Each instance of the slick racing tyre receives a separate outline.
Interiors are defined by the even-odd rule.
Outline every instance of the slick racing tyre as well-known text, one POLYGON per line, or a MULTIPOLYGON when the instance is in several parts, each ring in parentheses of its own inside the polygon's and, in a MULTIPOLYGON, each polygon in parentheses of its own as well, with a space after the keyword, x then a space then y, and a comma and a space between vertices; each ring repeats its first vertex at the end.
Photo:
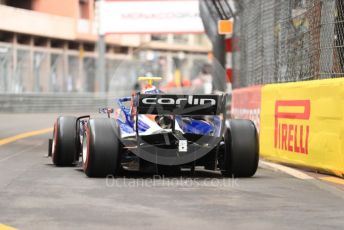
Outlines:
POLYGON ((90 119, 87 130, 84 138, 82 150, 83 160, 83 167, 85 174, 89 177, 104 177, 108 175, 117 175, 120 170, 120 160, 122 149, 122 145, 120 141, 120 132, 118 127, 114 119, 104 118, 99 118, 95 119, 90 119))
POLYGON ((64 116, 58 118, 54 125, 52 149, 52 159, 53 163, 57 166, 71 166, 77 161, 76 157, 79 153, 77 143, 77 135, 76 126, 77 118, 69 116, 64 116))
POLYGON ((250 177, 254 175, 256 171, 258 166, 259 156, 259 147, 258 136, 255 125, 252 121, 248 120, 231 120, 230 125, 227 129, 224 136, 224 147, 219 162, 222 175, 226 177, 250 177))

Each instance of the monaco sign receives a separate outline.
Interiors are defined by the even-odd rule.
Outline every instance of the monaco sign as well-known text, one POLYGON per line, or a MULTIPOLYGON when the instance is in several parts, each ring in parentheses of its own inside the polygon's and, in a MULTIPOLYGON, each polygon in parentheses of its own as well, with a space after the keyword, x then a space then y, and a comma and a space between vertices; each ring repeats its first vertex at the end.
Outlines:
POLYGON ((132 0, 128 1, 120 0, 104 0, 98 2, 98 12, 99 34, 144 34, 189 33, 202 33, 204 30, 202 22, 199 13, 199 0, 170 0, 166 1, 152 0, 132 0))

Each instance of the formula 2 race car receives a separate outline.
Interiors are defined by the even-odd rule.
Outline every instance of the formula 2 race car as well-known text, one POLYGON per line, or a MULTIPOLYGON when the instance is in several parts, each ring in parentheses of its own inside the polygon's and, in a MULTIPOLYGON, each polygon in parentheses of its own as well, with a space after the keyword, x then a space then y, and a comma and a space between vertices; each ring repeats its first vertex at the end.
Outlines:
POLYGON ((183 168, 194 170, 196 166, 202 166, 208 170, 220 170, 224 177, 250 177, 254 175, 257 169, 259 157, 259 151, 257 131, 253 122, 248 120, 226 120, 226 95, 180 95, 164 94, 152 84, 158 78, 140 78, 149 82, 145 90, 117 100, 119 108, 116 112, 111 108, 100 109, 100 113, 106 113, 108 117, 100 118, 62 116, 57 119, 54 125, 53 137, 50 141, 49 155, 56 166, 72 166, 79 165, 80 155, 83 170, 88 177, 104 177, 108 175, 116 175, 123 170, 152 171, 156 173, 168 173, 175 172, 183 168))

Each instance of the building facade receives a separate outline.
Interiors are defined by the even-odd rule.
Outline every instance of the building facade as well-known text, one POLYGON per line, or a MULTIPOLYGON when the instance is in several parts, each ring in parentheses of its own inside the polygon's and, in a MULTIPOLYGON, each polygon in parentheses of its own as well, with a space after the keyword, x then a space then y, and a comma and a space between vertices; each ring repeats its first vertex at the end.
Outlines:
MULTIPOLYGON (((100 89, 96 74, 97 44, 96 4, 94 0, 28 0, 24 1, 18 0, 0 0, 0 14, 2 18, 0 22, 0 93, 21 93, 78 92, 96 92, 100 89)), ((205 35, 188 34, 184 35, 137 35, 110 35, 106 37, 106 73, 110 91, 111 79, 118 78, 116 82, 122 81, 129 89, 135 80, 137 74, 144 74, 161 75, 170 81, 174 76, 174 71, 180 68, 184 77, 191 78, 197 74, 197 68, 201 68, 201 63, 207 62, 208 53, 211 49, 210 44, 205 35), (127 80, 125 69, 135 70, 127 80), (142 65, 148 67, 142 71, 142 65)))

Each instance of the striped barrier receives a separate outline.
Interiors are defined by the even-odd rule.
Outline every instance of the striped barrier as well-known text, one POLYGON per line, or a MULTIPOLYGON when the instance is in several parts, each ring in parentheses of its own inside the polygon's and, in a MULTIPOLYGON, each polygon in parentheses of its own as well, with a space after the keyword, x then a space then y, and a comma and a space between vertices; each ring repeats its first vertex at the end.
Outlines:
POLYGON ((233 72, 232 65, 232 54, 233 50, 232 43, 232 37, 228 37, 225 39, 225 43, 226 61, 226 82, 232 82, 232 76, 233 72))
POLYGON ((260 123, 261 98, 261 90, 262 86, 254 86, 252 87, 233 90, 232 95, 231 113, 231 117, 234 119, 248 119, 252 120, 255 124, 259 131, 260 123))
MULTIPOLYGON (((270 160, 299 166, 314 169, 344 177, 344 103, 344 79, 340 78, 336 79, 320 80, 302 82, 264 85, 261 89, 260 130, 260 148, 261 156, 270 160)), ((247 100, 247 97, 233 92, 233 101, 247 100)), ((245 91, 252 93, 254 86, 245 91)), ((243 116, 235 115, 236 118, 247 118, 243 116)))

